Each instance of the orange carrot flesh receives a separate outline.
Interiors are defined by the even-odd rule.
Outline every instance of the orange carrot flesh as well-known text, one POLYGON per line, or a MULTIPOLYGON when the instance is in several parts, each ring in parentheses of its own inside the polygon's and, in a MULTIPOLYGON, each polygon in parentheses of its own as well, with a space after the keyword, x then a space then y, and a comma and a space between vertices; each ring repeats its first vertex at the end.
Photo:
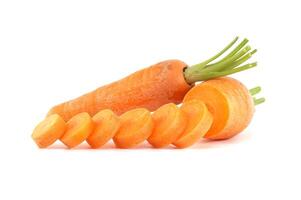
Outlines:
POLYGON ((84 112, 85 113, 80 113, 74 116, 67 122, 67 126, 65 134, 64 134, 60 140, 64 143, 67 147, 72 148, 78 145, 87 139, 90 134, 92 133, 94 126, 93 122, 89 114, 84 112))
POLYGON ((195 99, 203 101, 207 106, 207 107, 212 114, 213 116, 214 121, 210 129, 206 135, 208 136, 213 134, 213 135, 222 131, 226 125, 230 114, 228 100, 227 102, 227 97, 222 93, 218 91, 218 89, 209 86, 205 87, 201 86, 204 84, 200 84, 200 86, 198 85, 193 88, 192 91, 187 93, 183 101, 185 102, 188 101, 195 99))
POLYGON ((153 113, 154 128, 153 132, 149 138, 148 137, 148 142, 153 146, 157 148, 161 148, 166 146, 177 140, 178 138, 182 133, 186 125, 187 120, 185 116, 182 112, 175 104, 171 103, 162 106, 153 113))
POLYGON ((135 146, 141 143, 145 140, 151 135, 153 128, 153 121, 151 115, 151 113, 146 109, 142 108, 138 108, 126 112, 120 116, 120 127, 113 139, 117 147, 122 148, 130 148, 135 146))
POLYGON ((87 139, 87 143, 93 148, 98 148, 102 146, 106 143, 111 139, 112 139, 118 130, 120 125, 120 121, 118 117, 115 113, 108 109, 106 109, 99 112, 95 115, 94 115, 92 119, 94 123, 94 129, 93 131, 87 139))
POLYGON ((32 138, 40 148, 45 148, 49 146, 62 137, 66 128, 66 124, 64 120, 59 115, 55 114, 49 116, 37 125, 34 130, 32 134, 32 138))
POLYGON ((213 123, 211 127, 204 137, 210 139, 227 139, 232 137, 239 133, 247 127, 251 120, 254 112, 254 104, 251 96, 249 92, 245 86, 237 80, 228 77, 224 77, 207 81, 200 84, 196 86, 188 92, 184 98, 184 103, 193 99, 197 99, 203 101, 207 106, 209 110, 213 116, 213 123))
POLYGON ((180 148, 184 148, 188 147, 192 145, 201 139, 207 132, 210 128, 213 121, 213 118, 211 114, 208 110, 206 106, 202 101, 196 100, 190 100, 192 101, 187 101, 183 103, 180 109, 186 116, 188 118, 186 127, 180 137, 173 143, 176 147, 180 148))

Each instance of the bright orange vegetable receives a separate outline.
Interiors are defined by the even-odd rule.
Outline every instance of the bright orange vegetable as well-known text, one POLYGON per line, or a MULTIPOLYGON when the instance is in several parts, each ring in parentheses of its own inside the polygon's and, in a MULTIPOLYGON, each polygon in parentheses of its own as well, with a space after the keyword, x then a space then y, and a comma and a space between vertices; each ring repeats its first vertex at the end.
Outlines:
POLYGON ((90 134, 92 133, 94 126, 93 122, 89 114, 84 112, 85 113, 80 113, 74 116, 67 122, 67 126, 66 131, 60 140, 64 143, 67 147, 72 148, 78 145, 87 139, 90 134))
POLYGON ((185 148, 192 145, 201 139, 207 132, 211 126, 213 121, 212 115, 211 114, 208 110, 206 106, 202 101, 196 100, 191 100, 183 103, 181 107, 181 111, 187 116, 188 121, 185 129, 179 138, 173 143, 176 147, 181 148, 185 148))
POLYGON ((64 120, 58 115, 56 114, 52 114, 54 115, 51 115, 46 118, 36 126, 32 134, 32 138, 40 148, 45 148, 51 145, 63 135, 66 128, 66 124, 64 120))
POLYGON ((166 146, 177 140, 178 138, 182 133, 185 128, 187 122, 187 118, 186 117, 183 113, 175 104, 171 103, 162 106, 154 112, 152 116, 154 121, 154 128, 153 132, 149 138, 148 137, 148 142, 153 146, 157 148, 161 148, 166 146))
POLYGON ((224 77, 207 81, 200 84, 196 86, 189 91, 184 98, 184 103, 193 99, 197 99, 203 101, 207 106, 209 110, 213 116, 213 123, 210 129, 204 137, 210 139, 227 139, 232 137, 239 133, 247 127, 251 120, 254 112, 254 103, 251 95, 247 88, 243 84, 237 80, 228 77, 224 77))
POLYGON ((151 115, 151 113, 146 109, 142 108, 138 108, 126 112, 120 116, 120 127, 113 139, 117 147, 122 148, 130 148, 135 146, 141 143, 145 140, 151 135, 153 128, 153 121, 151 115))
POLYGON ((216 63, 211 63, 232 46, 236 42, 238 38, 236 38, 220 52, 211 58, 201 63, 194 65, 188 67, 185 63, 179 60, 169 60, 161 62, 136 72, 120 80, 101 87, 91 92, 72 100, 65 102, 53 107, 48 113, 48 115, 56 113, 62 116, 66 121, 75 115, 82 112, 87 112, 92 116, 96 114, 99 110, 106 109, 110 109, 118 115, 123 113, 131 109, 142 107, 152 111, 167 103, 181 103, 184 96, 193 85, 196 82, 231 74, 254 67, 257 63, 248 64, 243 66, 239 66, 250 58, 257 50, 251 51, 250 46, 245 46, 248 41, 247 39, 244 40, 226 56, 216 63))
POLYGON ((112 139, 115 134, 118 130, 120 125, 120 121, 117 115, 114 114, 111 110, 107 109, 106 109, 99 112, 95 115, 94 115, 92 119, 94 123, 94 130, 87 139, 87 143, 93 148, 98 148, 102 146, 106 143, 111 139, 112 139))

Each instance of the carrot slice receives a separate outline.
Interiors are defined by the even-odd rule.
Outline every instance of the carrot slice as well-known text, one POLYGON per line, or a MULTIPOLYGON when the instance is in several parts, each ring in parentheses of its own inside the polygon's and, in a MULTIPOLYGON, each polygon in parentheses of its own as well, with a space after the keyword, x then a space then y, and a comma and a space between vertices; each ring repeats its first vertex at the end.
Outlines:
POLYGON ((62 117, 61 118, 58 114, 54 114, 49 116, 39 123, 35 128, 32 134, 32 138, 35 142, 40 148, 45 148, 51 145, 52 144, 63 135, 66 127, 66 124, 62 117))
POLYGON ((87 139, 87 143, 93 148, 98 148, 102 146, 106 143, 111 139, 112 139, 115 134, 118 130, 120 125, 120 121, 117 115, 112 111, 108 109, 106 109, 99 112, 95 115, 94 115, 92 119, 94 123, 94 130, 91 134, 87 139))
POLYGON ((76 115, 71 118, 67 123, 67 128, 65 133, 61 139, 61 140, 67 147, 72 148, 78 145, 87 139, 87 138, 91 133, 93 130, 93 122, 89 114, 84 112, 76 115))
POLYGON ((185 128, 187 119, 180 109, 173 103, 169 103, 162 106, 157 110, 154 112, 152 116, 154 121, 154 129, 152 135, 148 138, 148 142, 153 146, 157 148, 161 148, 166 146, 177 140, 178 138, 182 133, 185 128))
POLYGON ((198 99, 204 102, 213 116, 213 123, 210 129, 204 137, 210 139, 227 139, 232 137, 239 133, 247 127, 251 120, 254 112, 254 104, 251 95, 246 87, 242 83, 235 79, 226 77, 206 81, 200 84, 191 89, 186 95, 183 102, 189 101, 193 99, 198 99))
POLYGON ((185 114, 188 119, 188 121, 185 129, 180 137, 173 143, 176 147, 181 148, 185 148, 192 145, 199 140, 206 134, 210 127, 213 121, 212 115, 211 114, 208 110, 206 106, 202 101, 196 100, 192 100, 183 103, 180 109, 185 114))
POLYGON ((153 128, 153 121, 151 115, 151 113, 146 109, 142 108, 138 108, 126 112, 120 116, 120 127, 113 139, 117 147, 122 148, 130 148, 135 146, 141 143, 145 140, 151 135, 153 128))

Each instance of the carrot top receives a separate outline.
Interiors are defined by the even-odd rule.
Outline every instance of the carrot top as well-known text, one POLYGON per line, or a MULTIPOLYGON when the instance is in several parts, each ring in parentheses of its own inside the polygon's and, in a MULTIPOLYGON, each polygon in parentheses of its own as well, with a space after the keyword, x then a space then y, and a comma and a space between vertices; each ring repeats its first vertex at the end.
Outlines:
POLYGON ((244 63, 254 54, 258 51, 256 49, 251 51, 251 47, 249 45, 245 45, 248 43, 248 39, 245 39, 233 49, 230 53, 218 61, 213 63, 211 63, 222 55, 234 45, 237 42, 238 38, 237 36, 235 39, 222 50, 218 53, 212 57, 200 63, 185 68, 184 72, 184 76, 187 83, 192 84, 198 81, 204 81, 210 79, 228 75, 232 74, 252 68, 258 64, 255 62, 251 63, 240 66, 244 63))

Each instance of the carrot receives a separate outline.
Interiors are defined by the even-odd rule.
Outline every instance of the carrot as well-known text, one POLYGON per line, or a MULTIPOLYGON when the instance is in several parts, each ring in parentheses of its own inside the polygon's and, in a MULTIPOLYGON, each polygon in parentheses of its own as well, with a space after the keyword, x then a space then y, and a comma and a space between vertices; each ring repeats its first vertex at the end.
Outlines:
POLYGON ((60 140, 64 143, 67 147, 72 148, 78 145, 84 141, 86 140, 93 130, 93 122, 89 114, 84 112, 85 113, 80 113, 74 116, 67 122, 67 126, 65 134, 64 134, 60 140))
POLYGON ((173 143, 176 147, 181 148, 185 148, 192 145, 203 137, 207 132, 211 126, 213 119, 211 114, 208 110, 205 104, 201 101, 194 99, 196 100, 192 100, 184 102, 181 107, 181 111, 186 115, 189 120, 188 119, 187 125, 185 129, 179 138, 173 143))
POLYGON ((166 146, 177 140, 178 138, 182 133, 186 125, 187 120, 185 116, 182 112, 175 104, 171 103, 162 106, 153 113, 154 128, 153 132, 149 138, 148 137, 148 142, 153 146, 157 148, 161 148, 166 146))
POLYGON ((40 148, 45 148, 51 145, 52 144, 63 135, 66 127, 66 123, 65 122, 59 115, 55 114, 51 115, 46 118, 36 126, 32 134, 32 138, 40 148))
POLYGON ((98 148, 102 146, 106 143, 111 139, 112 139, 115 134, 119 128, 120 122, 118 116, 115 115, 111 110, 107 109, 106 109, 99 112, 95 115, 94 115, 92 119, 94 123, 94 130, 91 134, 87 139, 87 143, 93 148, 98 148))
POLYGON ((227 55, 219 61, 215 62, 215 60, 226 52, 238 40, 237 36, 233 41, 217 54, 211 58, 195 65, 189 66, 181 60, 168 60, 153 65, 136 72, 120 80, 101 87, 93 91, 72 100, 57 105, 50 109, 48 115, 56 113, 62 116, 66 121, 76 114, 83 112, 87 112, 92 116, 96 114, 99 110, 106 109, 110 109, 114 112, 119 115, 131 109, 143 107, 151 111, 155 110, 161 106, 168 103, 173 103, 177 104, 182 102, 183 98, 195 82, 202 81, 243 71, 256 66, 256 62, 240 66, 253 55, 257 50, 251 51, 250 46, 245 46, 249 40, 245 39, 227 55))
POLYGON ((251 120, 254 112, 254 103, 252 97, 250 93, 246 87, 240 82, 232 78, 226 77, 210 80, 206 81, 196 86, 189 91, 184 98, 184 103, 193 99, 197 99, 203 101, 207 106, 209 110, 213 116, 213 122, 211 127, 204 137, 208 139, 227 139, 232 137, 239 133, 247 127, 251 120))
POLYGON ((130 148, 135 146, 147 139, 151 135, 153 128, 153 121, 151 115, 151 113, 146 109, 142 108, 138 108, 126 112, 120 116, 120 127, 113 139, 117 147, 122 148, 130 148))

